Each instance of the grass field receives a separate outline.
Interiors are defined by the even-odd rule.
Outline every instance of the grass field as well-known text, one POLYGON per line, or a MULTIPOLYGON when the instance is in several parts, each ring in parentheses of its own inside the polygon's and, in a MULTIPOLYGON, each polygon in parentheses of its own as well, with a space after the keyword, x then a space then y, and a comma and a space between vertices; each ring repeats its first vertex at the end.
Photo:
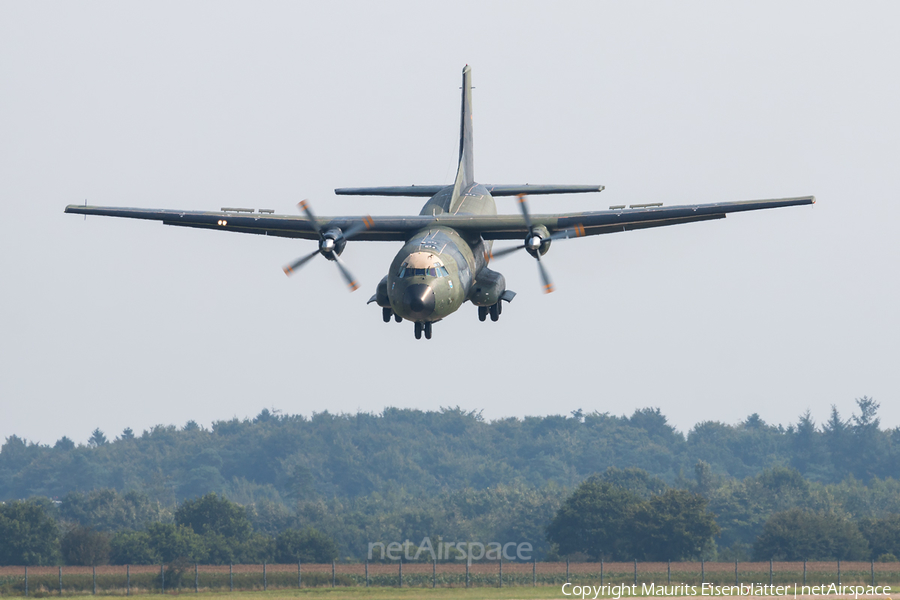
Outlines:
POLYGON ((747 563, 546 563, 474 564, 467 570, 464 564, 440 564, 414 563, 402 565, 402 587, 398 587, 401 564, 311 564, 302 566, 302 587, 298 590, 298 565, 167 565, 163 579, 161 566, 31 567, 27 570, 27 589, 25 567, 0 567, 0 597, 34 597, 102 595, 107 598, 125 598, 126 587, 135 596, 168 596, 198 594, 205 600, 210 598, 267 600, 271 598, 393 598, 526 599, 564 598, 561 587, 568 579, 574 585, 638 585, 654 583, 658 586, 684 584, 699 586, 701 582, 720 585, 748 584, 817 585, 841 582, 845 585, 888 584, 900 591, 900 563, 811 562, 807 563, 747 563), (159 593, 163 582, 165 594, 159 593))

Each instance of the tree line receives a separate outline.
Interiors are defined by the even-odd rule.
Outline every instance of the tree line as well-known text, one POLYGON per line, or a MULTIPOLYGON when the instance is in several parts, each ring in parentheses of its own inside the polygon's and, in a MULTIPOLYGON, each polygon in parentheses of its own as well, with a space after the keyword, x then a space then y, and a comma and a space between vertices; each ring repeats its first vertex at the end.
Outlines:
MULTIPOLYGON (((695 496, 703 499, 718 531, 692 551, 706 559, 745 560, 757 555, 758 542, 767 527, 769 540, 791 526, 771 521, 776 516, 808 524, 825 517, 852 523, 866 544, 851 543, 862 554, 897 555, 872 537, 887 518, 900 513, 900 430, 881 428, 874 399, 862 397, 854 414, 845 420, 834 408, 828 421, 818 426, 807 413, 787 427, 768 425, 754 413, 737 425, 701 422, 684 435, 672 428, 658 409, 639 409, 630 416, 575 411, 571 415, 485 421, 478 412, 386 409, 380 415, 316 413, 310 419, 264 410, 253 419, 218 421, 208 430, 190 421, 184 427, 158 426, 137 435, 128 428, 111 441, 98 429, 84 446, 63 437, 52 446, 33 444, 11 435, 0 449, 0 499, 8 500, 2 510, 25 510, 15 499, 31 498, 57 525, 58 541, 79 526, 109 537, 111 561, 127 539, 146 541, 153 559, 170 556, 160 540, 175 540, 205 562, 275 556, 279 534, 314 530, 335 544, 342 559, 361 559, 369 542, 438 539, 530 542, 538 560, 575 552, 547 529, 581 485, 601 481, 635 495, 628 503, 637 523, 668 524, 675 506, 698 506, 695 496), (250 524, 250 536, 224 545, 211 543, 213 534, 187 527, 176 518, 181 507, 211 493, 242 507, 250 524)), ((821 535, 802 542, 800 548, 820 548, 805 558, 826 557, 828 543, 821 535)), ((658 530, 632 530, 633 539, 658 540, 658 530)), ((631 559, 646 555, 637 547, 630 548, 631 559)))
MULTIPOLYGON (((93 566, 110 564, 121 565, 175 564, 184 561, 204 564, 329 562, 339 556, 335 542, 312 527, 301 530, 286 529, 273 536, 254 531, 246 509, 212 492, 194 500, 185 501, 175 510, 173 523, 148 522, 138 530, 127 528, 113 532, 106 529, 111 523, 99 521, 92 525, 85 525, 78 521, 59 521, 60 512, 53 504, 37 498, 26 501, 14 501, 0 505, 0 565, 50 565, 59 564, 93 566)), ((70 517, 78 510, 68 505, 65 509, 70 517)), ((111 498, 108 490, 104 490, 107 499, 111 498)))

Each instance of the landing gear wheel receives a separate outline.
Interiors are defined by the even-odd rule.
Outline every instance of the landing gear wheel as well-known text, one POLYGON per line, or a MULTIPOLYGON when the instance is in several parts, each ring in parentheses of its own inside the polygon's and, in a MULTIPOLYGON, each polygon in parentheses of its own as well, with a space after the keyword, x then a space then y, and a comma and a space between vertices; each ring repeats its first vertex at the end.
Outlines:
POLYGON ((422 323, 418 322, 417 321, 414 325, 414 331, 416 340, 421 339, 421 337, 423 332, 423 328, 422 323))
POLYGON ((394 314, 394 318, 395 322, 399 323, 402 321, 402 317, 398 314, 394 314))
POLYGON ((501 310, 499 307, 500 302, 490 306, 490 314, 491 320, 495 322, 499 320, 501 310))
POLYGON ((482 306, 478 306, 478 316, 479 320, 483 322, 486 320, 488 309, 488 307, 482 306))
POLYGON ((432 336, 432 323, 430 322, 425 322, 424 325, 424 332, 425 338, 430 340, 432 336))
POLYGON ((386 323, 390 322, 392 315, 392 309, 389 307, 383 307, 383 321, 386 323))

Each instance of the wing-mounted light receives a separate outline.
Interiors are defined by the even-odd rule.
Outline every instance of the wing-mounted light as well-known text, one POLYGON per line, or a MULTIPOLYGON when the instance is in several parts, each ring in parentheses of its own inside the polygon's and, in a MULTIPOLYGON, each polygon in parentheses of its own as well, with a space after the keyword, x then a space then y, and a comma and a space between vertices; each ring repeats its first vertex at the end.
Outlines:
POLYGON ((348 286, 351 292, 356 290, 360 286, 341 260, 340 256, 349 240, 361 232, 371 227, 373 223, 371 217, 366 216, 359 222, 353 224, 344 231, 336 227, 324 230, 309 205, 308 201, 304 200, 297 204, 306 215, 319 237, 318 247, 316 251, 299 259, 283 268, 285 274, 289 276, 317 255, 321 255, 327 259, 334 262, 348 286))

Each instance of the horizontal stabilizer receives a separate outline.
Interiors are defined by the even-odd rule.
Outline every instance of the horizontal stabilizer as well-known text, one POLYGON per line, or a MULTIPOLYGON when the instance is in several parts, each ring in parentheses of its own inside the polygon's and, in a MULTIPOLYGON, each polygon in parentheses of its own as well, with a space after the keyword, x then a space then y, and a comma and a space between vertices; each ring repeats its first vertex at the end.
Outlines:
POLYGON ((412 185, 410 186, 366 187, 356 188, 339 188, 334 190, 336 195, 377 196, 390 196, 429 197, 433 196, 446 187, 450 187, 445 185, 412 185))
POLYGON ((484 185, 492 196, 510 196, 522 194, 559 194, 600 192, 604 190, 604 186, 600 185, 535 185, 526 184, 522 185, 484 185))
MULTIPOLYGON (((483 186, 494 196, 511 196, 521 194, 532 194, 536 195, 549 194, 588 193, 604 191, 604 185, 542 185, 520 184, 511 185, 487 184, 483 186)), ((412 185, 410 186, 368 187, 354 188, 339 188, 334 190, 337 195, 378 196, 432 197, 443 189, 451 186, 435 185, 412 185)))

